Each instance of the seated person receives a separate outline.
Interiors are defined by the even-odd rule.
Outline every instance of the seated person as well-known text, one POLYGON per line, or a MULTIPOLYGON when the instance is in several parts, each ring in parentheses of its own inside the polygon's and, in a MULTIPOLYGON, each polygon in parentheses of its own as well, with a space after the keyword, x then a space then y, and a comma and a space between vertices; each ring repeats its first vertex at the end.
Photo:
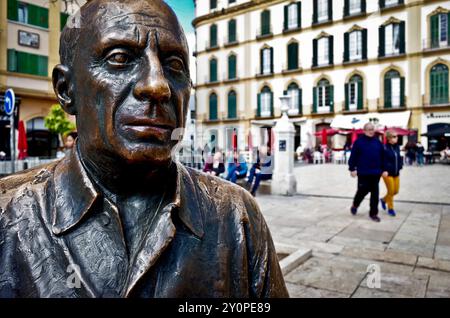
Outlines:
POLYGON ((222 153, 220 152, 215 152, 214 157, 210 156, 205 164, 205 166, 203 170, 204 173, 210 174, 214 176, 220 176, 220 174, 224 173, 225 169, 224 164, 222 158, 222 153))
POLYGON ((252 165, 247 183, 247 189, 251 189, 251 193, 254 197, 256 194, 256 192, 260 184, 261 180, 268 180, 272 178, 272 157, 269 150, 266 146, 262 146, 258 154, 256 163, 252 165), (253 184, 253 179, 256 181, 253 184))
POLYGON ((227 180, 236 183, 237 179, 241 179, 246 177, 248 168, 245 160, 242 155, 238 155, 236 151, 233 156, 233 160, 228 164, 228 173, 226 179, 227 180))

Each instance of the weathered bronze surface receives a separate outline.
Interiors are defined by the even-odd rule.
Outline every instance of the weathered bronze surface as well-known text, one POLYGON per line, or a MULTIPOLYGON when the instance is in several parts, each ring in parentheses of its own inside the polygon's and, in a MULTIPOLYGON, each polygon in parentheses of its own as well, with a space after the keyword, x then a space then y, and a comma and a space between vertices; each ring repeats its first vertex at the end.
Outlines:
POLYGON ((82 7, 80 25, 74 28, 66 27, 61 36, 61 64, 53 70, 53 80, 56 96, 67 113, 75 115, 79 134, 75 148, 60 161, 0 179, 0 297, 288 297, 287 292, 269 231, 256 203, 249 193, 236 185, 185 167, 172 159, 171 152, 178 141, 171 137, 176 128, 184 128, 191 87, 188 50, 185 37, 174 13, 162 1, 140 0, 113 1, 94 0, 82 7))

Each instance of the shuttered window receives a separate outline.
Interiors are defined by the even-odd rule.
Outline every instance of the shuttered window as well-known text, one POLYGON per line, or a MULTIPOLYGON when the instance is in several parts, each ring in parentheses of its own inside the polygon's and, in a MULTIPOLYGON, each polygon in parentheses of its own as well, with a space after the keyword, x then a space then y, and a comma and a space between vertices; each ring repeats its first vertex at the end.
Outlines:
POLYGON ((293 70, 298 69, 298 65, 299 55, 298 56, 299 51, 298 46, 299 46, 297 42, 293 42, 288 45, 288 70, 293 70))
POLYGON ((435 105, 436 104, 447 104, 449 101, 449 71, 447 66, 443 64, 437 64, 431 69, 430 74, 430 103, 435 105))
POLYGON ((237 118, 237 99, 236 92, 234 91, 230 91, 228 94, 228 118, 231 119, 237 118))
POLYGON ((210 82, 217 82, 217 60, 215 59, 211 59, 210 62, 210 82))
POLYGON ((8 49, 8 71, 28 74, 42 76, 48 76, 48 57, 39 55, 33 54, 17 51, 13 49, 8 49))
POLYGON ((233 19, 228 22, 228 43, 233 43, 237 41, 236 32, 236 20, 233 19))
POLYGON ((218 118, 218 110, 217 99, 217 95, 214 93, 212 93, 209 98, 209 119, 212 120, 217 120, 218 118))
POLYGON ((230 55, 228 58, 228 79, 234 79, 238 76, 236 74, 237 62, 236 55, 230 55))

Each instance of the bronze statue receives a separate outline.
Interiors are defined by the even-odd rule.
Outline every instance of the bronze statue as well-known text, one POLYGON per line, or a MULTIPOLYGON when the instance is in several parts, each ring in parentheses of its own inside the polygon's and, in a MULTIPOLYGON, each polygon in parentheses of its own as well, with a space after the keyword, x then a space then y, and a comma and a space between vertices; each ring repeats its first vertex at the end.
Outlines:
POLYGON ((170 137, 175 129, 184 127, 191 87, 187 41, 174 13, 162 0, 92 0, 81 8, 80 26, 75 28, 66 27, 62 33, 60 51, 61 63, 53 69, 53 84, 58 100, 67 113, 75 115, 78 129, 76 147, 62 160, 4 178, 0 182, 0 297, 288 297, 287 292, 269 231, 256 203, 249 193, 235 185, 182 166, 171 157, 171 151, 178 141, 170 137))

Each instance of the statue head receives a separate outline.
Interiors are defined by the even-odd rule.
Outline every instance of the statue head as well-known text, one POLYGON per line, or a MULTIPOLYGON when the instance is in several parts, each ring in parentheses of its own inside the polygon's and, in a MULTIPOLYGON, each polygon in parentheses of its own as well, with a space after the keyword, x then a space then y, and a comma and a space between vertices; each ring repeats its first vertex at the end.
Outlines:
POLYGON ((149 164, 153 166, 167 165, 171 160, 171 151, 178 141, 171 137, 176 128, 184 128, 191 88, 188 47, 184 33, 172 9, 161 0, 91 0, 79 10, 79 23, 66 26, 61 34, 60 49, 61 63, 53 69, 53 86, 59 102, 67 113, 75 115, 79 135, 77 143, 81 154, 89 160, 97 162, 107 158, 129 164, 149 164))

